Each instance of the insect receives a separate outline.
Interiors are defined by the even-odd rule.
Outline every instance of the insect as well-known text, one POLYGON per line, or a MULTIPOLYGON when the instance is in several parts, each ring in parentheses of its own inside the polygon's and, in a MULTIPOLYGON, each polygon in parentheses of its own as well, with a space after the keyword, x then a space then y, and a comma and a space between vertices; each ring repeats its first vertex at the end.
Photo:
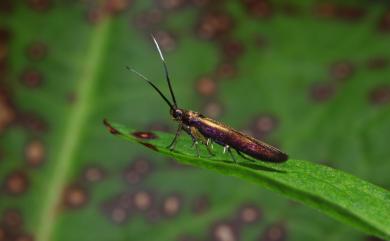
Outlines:
POLYGON ((229 126, 207 117, 197 112, 183 109, 178 107, 174 93, 172 88, 167 66, 162 52, 156 39, 152 36, 155 45, 159 53, 164 69, 165 76, 169 89, 172 99, 172 103, 146 76, 127 66, 128 69, 136 74, 154 88, 156 91, 164 100, 168 105, 170 109, 170 114, 174 120, 178 122, 178 127, 174 138, 168 148, 172 151, 174 150, 178 139, 183 130, 191 137, 197 153, 198 158, 199 156, 199 143, 200 143, 206 146, 208 152, 212 155, 214 155, 211 149, 213 141, 223 147, 223 153, 228 152, 235 163, 237 161, 232 152, 232 148, 242 157, 248 159, 245 155, 249 156, 256 159, 269 162, 283 162, 288 159, 288 155, 276 148, 250 136, 233 129, 229 126))

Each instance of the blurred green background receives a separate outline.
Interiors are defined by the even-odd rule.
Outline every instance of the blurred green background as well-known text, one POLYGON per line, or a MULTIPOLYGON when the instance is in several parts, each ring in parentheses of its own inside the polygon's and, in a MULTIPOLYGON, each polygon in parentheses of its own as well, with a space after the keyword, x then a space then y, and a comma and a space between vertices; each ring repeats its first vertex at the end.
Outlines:
POLYGON ((127 64, 146 75, 168 94, 159 57, 150 37, 151 32, 156 36, 165 54, 179 106, 201 112, 279 147, 295 159, 309 160, 341 169, 388 189, 390 185, 389 135, 390 131, 390 9, 389 1, 333 1, 179 0, 104 0, 99 1, 31 0, 22 1, 0 0, 0 240, 39 241, 171 240, 184 241, 210 240, 223 241, 250 240, 376 240, 335 221, 311 209, 241 180, 182 165, 110 135, 102 124, 103 117, 142 130, 162 130, 174 133, 176 127, 163 100, 147 85, 125 69, 127 64))

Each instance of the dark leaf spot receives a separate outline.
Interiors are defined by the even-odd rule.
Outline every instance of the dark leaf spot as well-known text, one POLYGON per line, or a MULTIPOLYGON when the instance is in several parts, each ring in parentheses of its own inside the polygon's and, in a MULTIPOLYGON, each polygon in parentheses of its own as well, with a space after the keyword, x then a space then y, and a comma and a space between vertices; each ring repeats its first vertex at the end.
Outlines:
POLYGON ((230 40, 225 42, 224 42, 222 46, 222 51, 224 55, 225 59, 230 60, 234 60, 241 56, 244 52, 244 45, 240 42, 236 40, 230 40))
POLYGON ((203 214, 209 210, 210 208, 210 203, 209 198, 205 195, 203 195, 196 198, 195 199, 192 204, 192 212, 199 215, 199 214, 203 214))
POLYGON ((28 234, 20 234, 16 237, 15 241, 34 241, 34 239, 32 235, 28 234))
POLYGON ((86 188, 80 185, 76 184, 72 184, 67 187, 64 192, 63 197, 63 204, 68 208, 73 209, 77 209, 82 207, 86 205, 89 200, 89 196, 86 188))
POLYGON ((38 71, 34 69, 28 69, 24 71, 21 76, 21 83, 25 85, 26 87, 31 88, 36 88, 41 86, 43 81, 43 77, 41 73, 38 71))
POLYGON ((94 25, 98 24, 100 22, 104 19, 104 12, 99 8, 94 8, 92 9, 88 9, 86 13, 86 19, 89 24, 94 25))
POLYGON ((332 78, 336 80, 341 80, 341 81, 345 80, 350 77, 351 77, 354 72, 354 67, 351 62, 345 61, 341 61, 331 65, 329 72, 331 77, 332 78))
POLYGON ((187 0, 157 0, 157 4, 163 9, 168 10, 176 10, 183 7, 187 4, 187 0))
POLYGON ((25 158, 28 165, 32 167, 36 167, 41 165, 45 158, 45 148, 42 142, 43 141, 37 140, 39 139, 35 139, 28 142, 25 148, 25 158))
POLYGON ((104 11, 111 15, 115 15, 120 13, 124 11, 129 8, 130 4, 134 1, 132 0, 106 0, 108 1, 105 1, 104 11))
POLYGON ((310 89, 310 98, 316 102, 323 102, 329 100, 335 94, 335 90, 334 85, 333 85, 329 83, 315 83, 310 89))
POLYGON ((90 166, 86 168, 83 173, 83 179, 87 181, 88 182, 93 183, 101 181, 105 178, 106 174, 105 170, 102 168, 98 166, 90 166))
POLYGON ((29 129, 33 131, 40 132, 45 132, 48 130, 48 126, 47 123, 36 114, 34 113, 19 113, 18 116, 18 120, 21 125, 25 128, 29 129))
POLYGON ((142 139, 156 139, 157 137, 158 136, 151 132, 137 131, 135 132, 134 132, 131 134, 137 138, 142 139))
POLYGON ((135 158, 132 162, 130 166, 125 169, 123 174, 124 178, 127 182, 131 184, 135 184, 137 183, 147 176, 151 170, 152 169, 150 161, 145 157, 141 156, 135 158))
POLYGON ((279 124, 278 120, 275 116, 271 114, 264 113, 259 115, 252 121, 252 122, 250 126, 251 133, 252 133, 258 138, 262 138, 269 135, 272 131, 276 129, 279 124))
POLYGON ((383 32, 390 32, 390 10, 387 10, 380 19, 379 22, 379 30, 383 32))
POLYGON ((113 127, 112 126, 108 121, 109 120, 105 119, 104 118, 103 123, 109 131, 110 133, 115 135, 120 134, 118 130, 113 127))
POLYGON ((233 26, 233 22, 230 16, 227 13, 215 11, 213 12, 209 12, 204 15, 201 16, 196 26, 196 30, 195 31, 198 36, 203 39, 215 39, 220 37, 223 35, 227 34, 231 30, 233 26))
POLYGON ((369 100, 372 104, 377 105, 382 105, 390 103, 390 85, 381 85, 383 86, 379 86, 370 91, 369 96, 369 100))
POLYGON ((135 17, 134 22, 135 26, 140 29, 148 29, 155 25, 156 25, 163 21, 163 15, 160 9, 154 8, 146 11, 142 12, 135 17))
POLYGON ((15 112, 13 108, 12 107, 10 99, 8 93, 3 89, 2 89, 0 85, 0 134, 2 133, 4 129, 8 127, 8 126, 15 118, 15 112))
POLYGON ((167 217, 171 217, 176 216, 179 212, 181 208, 182 204, 182 199, 180 195, 176 194, 171 194, 173 195, 166 196, 162 201, 162 205, 161 209, 163 214, 167 217))
POLYGON ((165 31, 159 31, 155 33, 154 34, 154 35, 160 46, 165 52, 170 52, 176 49, 177 47, 177 37, 174 36, 171 32, 165 31))
POLYGON ((272 7, 270 2, 266 0, 241 0, 242 4, 243 3, 246 10, 251 16, 256 17, 263 18, 270 17, 273 13, 272 7))
POLYGON ((6 211, 5 209, 3 216, 2 221, 4 224, 4 225, 13 230, 18 230, 22 227, 23 223, 23 220, 21 215, 19 211, 17 210, 11 209, 7 209, 6 211))
POLYGON ((256 205, 252 204, 244 204, 239 210, 237 214, 237 218, 240 223, 245 224, 250 224, 255 223, 260 220, 262 215, 261 211, 256 205))
POLYGON ((34 10, 40 12, 46 12, 50 8, 52 4, 50 0, 27 0, 28 5, 34 10))
POLYGON ((144 142, 140 142, 141 144, 150 149, 154 151, 158 151, 157 147, 149 143, 144 142))
POLYGON ((216 81, 212 78, 208 76, 205 76, 196 81, 196 89, 199 94, 203 96, 209 97, 216 94, 217 89, 217 85, 216 81))
POLYGON ((27 190, 29 186, 29 181, 27 175, 24 171, 14 171, 6 177, 4 185, 5 189, 5 190, 8 194, 15 195, 20 195, 27 191, 27 190))
POLYGON ((217 66, 216 74, 218 78, 231 78, 236 76, 237 74, 237 68, 234 64, 226 62, 224 63, 222 63, 217 66))
POLYGON ((239 232, 238 227, 232 224, 233 223, 223 222, 218 222, 212 226, 211 233, 213 240, 218 241, 238 241, 239 239, 239 232))
MULTIPOLYGON (((14 8, 13 2, 14 4, 13 0, 3 0, 1 1, 0 2, 0 13, 3 13, 8 14, 12 12, 14 8)), ((2 240, 1 237, 0 240, 2 240)))
POLYGON ((140 211, 146 211, 150 209, 152 207, 153 203, 153 197, 151 193, 147 191, 140 190, 135 192, 132 197, 132 203, 134 204, 134 208, 140 211))
POLYGON ((264 241, 283 241, 287 240, 287 231, 285 225, 280 223, 278 223, 268 227, 263 234, 261 240, 264 241))
POLYGON ((29 45, 27 49, 27 57, 31 60, 37 60, 35 61, 41 60, 45 58, 47 54, 47 46, 45 43, 41 42, 34 42, 30 44, 29 45))
POLYGON ((207 116, 211 118, 216 119, 223 115, 224 111, 224 108, 220 102, 215 100, 210 100, 204 104, 202 108, 202 112, 207 116))
POLYGON ((384 69, 389 66, 389 59, 384 57, 375 57, 377 58, 372 58, 367 61, 367 67, 371 70, 379 70, 384 69))

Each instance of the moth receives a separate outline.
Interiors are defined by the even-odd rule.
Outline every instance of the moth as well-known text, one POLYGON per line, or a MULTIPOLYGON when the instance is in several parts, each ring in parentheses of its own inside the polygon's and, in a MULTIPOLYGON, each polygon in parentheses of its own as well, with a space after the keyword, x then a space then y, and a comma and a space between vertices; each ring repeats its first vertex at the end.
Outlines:
POLYGON ((159 88, 146 77, 132 68, 126 67, 144 80, 157 92, 168 105, 170 109, 170 114, 177 123, 178 121, 178 127, 174 138, 168 147, 172 151, 174 150, 178 139, 183 130, 185 132, 191 137, 196 150, 197 155, 199 158, 199 143, 203 144, 211 155, 214 155, 211 149, 213 142, 223 146, 223 153, 228 152, 235 163, 236 159, 232 153, 232 149, 236 151, 238 155, 249 160, 248 156, 261 161, 280 163, 286 161, 289 156, 278 149, 255 138, 238 131, 227 125, 207 117, 195 111, 183 109, 178 107, 172 87, 170 78, 166 62, 158 43, 156 39, 152 36, 153 41, 157 49, 163 64, 164 72, 172 100, 171 101, 161 92, 159 88))

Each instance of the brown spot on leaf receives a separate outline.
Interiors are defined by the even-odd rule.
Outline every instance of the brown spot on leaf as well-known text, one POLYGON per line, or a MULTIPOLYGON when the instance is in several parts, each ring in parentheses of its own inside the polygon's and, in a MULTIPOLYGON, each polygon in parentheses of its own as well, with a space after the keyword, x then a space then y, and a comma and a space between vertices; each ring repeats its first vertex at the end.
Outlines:
POLYGON ((14 230, 18 230, 22 227, 23 223, 23 220, 21 215, 20 212, 14 209, 6 209, 3 214, 2 221, 7 228, 14 230))
POLYGON ((162 202, 162 213, 167 217, 171 217, 176 216, 179 212, 181 208, 182 204, 182 199, 180 195, 176 194, 172 194, 164 198, 162 202))
POLYGON ((135 16, 135 19, 133 20, 136 27, 140 29, 148 29, 158 24, 163 21, 164 17, 162 12, 160 9, 156 8, 152 8, 152 9, 147 10, 135 16))
MULTIPOLYGON (((14 7, 13 2, 14 4, 13 0, 3 0, 1 1, 0 2, 0 13, 9 14, 13 11, 14 7)), ((1 241, 1 237, 0 239, 1 241)))
POLYGON ((106 174, 105 170, 102 168, 98 166, 90 166, 86 168, 83 173, 83 179, 87 181, 87 182, 94 183, 101 181, 105 178, 106 174))
POLYGON ((11 105, 9 96, 5 90, 0 87, 0 134, 2 133, 4 129, 8 127, 8 126, 15 118, 15 112, 11 105))
POLYGON ((212 78, 208 76, 205 76, 196 81, 196 89, 199 94, 203 96, 209 97, 216 94, 217 89, 217 85, 216 81, 212 78))
POLYGON ((11 195, 20 195, 27 191, 27 190, 29 186, 29 181, 27 175, 24 171, 21 171, 17 170, 8 175, 5 180, 4 187, 6 192, 11 195))
POLYGON ((243 44, 240 42, 236 40, 228 40, 230 41, 225 41, 222 46, 222 51, 224 55, 224 58, 228 60, 235 60, 243 54, 245 49, 243 44))
POLYGON ((93 9, 88 9, 86 13, 86 19, 89 24, 94 25, 98 24, 100 22, 104 19, 105 15, 104 11, 102 9, 98 8, 91 8, 93 9))
POLYGON ((241 0, 241 1, 244 5, 245 8, 249 15, 253 16, 254 17, 264 18, 269 17, 273 14, 273 11, 272 6, 270 2, 266 0, 241 0))
POLYGON ((17 236, 14 241, 34 241, 34 239, 32 235, 28 234, 21 234, 17 235, 17 236))
POLYGON ((223 12, 213 11, 215 12, 209 12, 204 15, 201 16, 196 26, 196 31, 195 31, 198 36, 203 39, 215 39, 221 37, 221 36, 226 34, 231 30, 233 26, 233 22, 231 18, 227 13, 223 12))
POLYGON ((390 32, 390 9, 389 9, 387 10, 386 10, 380 19, 379 22, 378 26, 380 31, 385 32, 390 32))
POLYGON ((176 49, 177 47, 177 37, 175 37, 173 33, 166 31, 156 31, 158 32, 154 33, 154 36, 158 42, 161 48, 166 52, 170 52, 176 49))
POLYGON ((63 196, 63 204, 68 208, 73 209, 77 209, 82 207, 86 205, 89 200, 89 196, 87 190, 87 189, 80 185, 76 184, 72 184, 65 189, 63 196))
POLYGON ((52 4, 51 0, 27 0, 28 5, 34 10, 40 12, 45 12, 50 9, 50 8, 52 4))
POLYGON ((210 100, 204 104, 202 108, 202 112, 207 116, 211 118, 216 119, 220 117, 223 113, 224 112, 224 108, 220 102, 215 100, 210 100))
POLYGON ((104 118, 103 123, 109 131, 110 133, 115 135, 120 134, 118 130, 113 127, 112 126, 108 121, 109 120, 105 119, 104 118))
POLYGON ((250 204, 244 204, 239 210, 237 216, 239 222, 245 224, 250 224, 255 223, 260 220, 262 215, 261 211, 256 205, 250 204))
POLYGON ((42 119, 37 114, 29 112, 30 113, 19 113, 18 116, 18 120, 21 125, 25 128, 29 129, 33 131, 40 132, 45 132, 48 130, 48 126, 46 122, 42 119))
POLYGON ((212 228, 211 233, 213 240, 218 241, 238 241, 239 239, 239 231, 237 227, 230 223, 224 222, 221 222, 214 224, 212 228))
POLYGON ((28 165, 32 167, 36 167, 41 165, 45 158, 45 148, 42 142, 43 141, 41 141, 37 139, 32 139, 34 140, 29 141, 26 146, 25 149, 25 158, 28 165))
POLYGON ((222 63, 217 66, 216 75, 217 77, 221 79, 224 78, 231 78, 236 76, 237 72, 237 68, 234 64, 227 62, 223 63, 222 63))
POLYGON ((131 134, 137 138, 142 139, 156 139, 157 137, 158 136, 151 132, 137 131, 135 132, 134 132, 131 134))
POLYGON ((126 222, 128 218, 128 214, 127 210, 124 209, 119 207, 115 207, 111 210, 111 214, 110 216, 112 221, 117 224, 122 224, 126 222))
POLYGON ((124 178, 128 183, 132 184, 136 184, 148 175, 152 168, 151 163, 149 159, 143 156, 139 156, 134 159, 129 167, 126 168, 123 174, 124 178))
POLYGON ((126 10, 130 5, 133 1, 134 0, 106 0, 105 3, 104 10, 111 15, 115 15, 120 13, 126 10))
POLYGON ((168 10, 176 10, 185 6, 186 6, 187 2, 187 0, 157 0, 157 4, 163 9, 168 10))
POLYGON ((279 124, 278 120, 275 116, 271 114, 264 113, 259 115, 252 121, 251 127, 251 131, 256 137, 260 138, 264 137, 268 135, 274 130, 276 129, 279 124))
POLYGON ((380 105, 389 104, 390 102, 390 85, 383 85, 381 86, 375 87, 374 89, 370 91, 369 96, 369 101, 374 105, 380 105))
POLYGON ((28 69, 24 71, 21 76, 21 83, 25 86, 29 88, 36 88, 41 86, 43 81, 43 77, 41 73, 38 71, 34 69, 28 69))
POLYGON ((329 83, 316 83, 310 87, 310 96, 313 101, 318 102, 324 102, 330 99, 335 93, 335 88, 333 84, 329 83))
POLYGON ((384 69, 389 66, 389 62, 390 62, 388 58, 382 57, 376 57, 369 59, 367 62, 367 67, 371 70, 380 70, 384 69))
POLYGON ((266 241, 283 241, 287 240, 287 231, 285 225, 281 224, 282 223, 278 223, 268 227, 263 234, 261 239, 259 240, 266 241))
POLYGON ((148 143, 144 142, 140 142, 141 144, 150 149, 154 151, 158 151, 157 147, 155 145, 148 143))
POLYGON ((141 191, 136 191, 133 195, 133 199, 132 203, 134 204, 134 208, 135 208, 140 211, 146 211, 150 209, 152 207, 153 203, 153 198, 151 193, 146 191, 140 190, 141 191))
POLYGON ((331 78, 336 80, 343 81, 352 76, 354 72, 354 68, 353 64, 347 61, 339 61, 339 62, 332 64, 329 70, 329 75, 330 73, 331 78))
POLYGON ((337 10, 337 17, 341 20, 353 22, 355 22, 362 19, 366 14, 366 13, 365 9, 360 7, 354 6, 339 6, 337 10))
POLYGON ((47 56, 47 52, 48 52, 47 46, 45 43, 37 41, 38 42, 33 42, 28 45, 26 53, 27 57, 31 60, 33 60, 38 61, 43 59, 47 56))
POLYGON ((209 210, 210 208, 210 203, 209 199, 205 194, 194 199, 193 203, 192 204, 192 212, 198 215, 203 214, 209 210))
POLYGON ((214 3, 218 0, 190 0, 191 4, 196 7, 204 7, 211 3, 212 2, 214 3))

